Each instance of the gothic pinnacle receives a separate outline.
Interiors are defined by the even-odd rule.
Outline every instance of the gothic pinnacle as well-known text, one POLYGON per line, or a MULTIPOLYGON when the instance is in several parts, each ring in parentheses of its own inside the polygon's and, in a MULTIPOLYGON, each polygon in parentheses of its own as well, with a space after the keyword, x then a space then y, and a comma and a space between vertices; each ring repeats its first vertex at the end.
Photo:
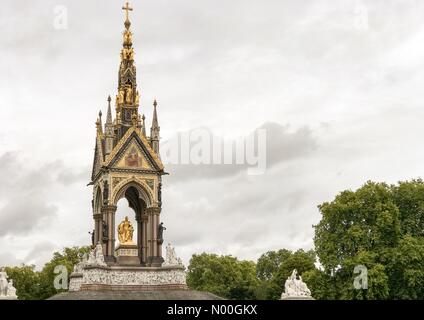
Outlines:
POLYGON ((102 133, 102 128, 103 130, 102 125, 103 127, 102 122, 102 113, 100 109, 99 113, 99 117, 96 123, 97 129, 99 133, 102 133))
POLYGON ((157 108, 156 110, 157 104, 156 98, 153 103, 154 109, 152 123, 152 129, 155 129, 159 127, 158 125, 157 112, 157 108))
POLYGON ((146 136, 146 132, 145 121, 145 116, 143 113, 142 118, 142 132, 144 136, 146 136))
POLYGON ((111 104, 111 100, 112 100, 109 94, 108 99, 108 107, 106 121, 106 126, 111 125, 112 123, 112 119, 111 104))

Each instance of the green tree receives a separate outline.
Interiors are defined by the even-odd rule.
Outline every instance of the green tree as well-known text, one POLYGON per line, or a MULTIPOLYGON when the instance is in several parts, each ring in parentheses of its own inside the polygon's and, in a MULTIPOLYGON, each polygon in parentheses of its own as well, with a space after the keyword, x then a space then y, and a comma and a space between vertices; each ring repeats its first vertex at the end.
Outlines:
POLYGON ((42 289, 42 294, 41 299, 45 299, 50 297, 60 292, 67 291, 62 289, 57 290, 54 286, 54 279, 59 275, 55 271, 56 266, 62 266, 66 267, 67 271, 68 279, 69 284, 69 277, 73 270, 74 265, 78 263, 82 254, 90 252, 90 247, 72 247, 70 248, 64 248, 62 252, 54 252, 53 256, 51 260, 45 264, 40 274, 40 286, 42 289))
POLYGON ((256 267, 254 262, 248 261, 241 261, 234 257, 230 256, 220 256, 213 254, 203 253, 199 255, 193 255, 190 261, 188 269, 187 282, 188 286, 193 289, 203 291, 208 291, 225 298, 232 299, 253 299, 258 282, 256 275, 256 267))
POLYGON ((257 263, 257 275, 260 280, 266 281, 270 280, 275 277, 280 268, 281 264, 289 258, 293 253, 289 250, 285 249, 281 249, 277 251, 270 251, 264 254, 262 254, 257 263))
POLYGON ((414 180, 410 182, 401 182, 397 185, 369 182, 356 191, 343 191, 330 203, 326 202, 319 206, 323 218, 315 228, 315 242, 316 252, 323 267, 323 274, 311 276, 317 286, 322 285, 317 290, 324 295, 320 298, 337 299, 411 299, 424 298, 423 292, 424 282, 424 251, 423 238, 424 218, 424 184, 422 180, 414 180), (357 290, 353 286, 355 275, 354 268, 358 265, 365 265, 368 270, 368 289, 357 290), (331 287, 338 289, 332 292, 331 287), (318 277, 322 282, 317 282, 318 277))
POLYGON ((6 271, 10 279, 13 279, 19 300, 39 300, 46 299, 61 291, 67 291, 65 290, 56 290, 54 286, 54 280, 57 275, 54 271, 56 266, 62 265, 66 267, 68 274, 68 281, 74 265, 78 262, 81 255, 89 252, 90 248, 88 247, 74 247, 70 248, 64 248, 62 252, 55 252, 52 259, 47 263, 45 265, 41 271, 36 271, 34 265, 24 265, 13 267, 6 267, 6 271))
POLYGON ((257 288, 256 295, 257 299, 279 299, 284 289, 284 285, 286 280, 295 268, 301 276, 308 271, 315 270, 315 260, 316 260, 314 251, 305 251, 301 249, 294 252, 284 249, 276 251, 270 251, 264 254, 258 259, 257 266, 257 274, 260 284, 257 288))
POLYGON ((39 299, 41 289, 40 288, 40 273, 35 270, 35 265, 19 265, 21 266, 10 267, 6 267, 5 270, 9 278, 13 280, 17 295, 20 300, 34 300, 39 299))
POLYGON ((327 274, 323 271, 318 269, 312 269, 314 270, 309 270, 305 272, 302 276, 304 281, 308 286, 311 291, 312 297, 317 300, 330 299, 334 299, 338 296, 338 292, 343 290, 338 283, 334 282, 334 279, 327 274))

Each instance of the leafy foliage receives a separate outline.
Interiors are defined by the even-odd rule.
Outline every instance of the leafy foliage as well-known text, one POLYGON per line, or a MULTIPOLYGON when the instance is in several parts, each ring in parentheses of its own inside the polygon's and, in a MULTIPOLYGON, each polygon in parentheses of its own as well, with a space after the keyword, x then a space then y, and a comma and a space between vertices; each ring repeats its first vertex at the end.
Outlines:
POLYGON ((16 292, 17 296, 22 300, 34 300, 39 298, 42 294, 42 290, 40 286, 40 273, 35 270, 35 265, 23 265, 19 266, 11 267, 6 267, 5 270, 9 278, 9 279, 13 279, 14 285, 17 291, 16 292))
POLYGON ((255 263, 248 261, 240 261, 236 258, 231 256, 220 256, 212 254, 203 253, 199 255, 193 255, 188 268, 187 283, 191 288, 202 291, 208 291, 216 294, 224 298, 241 300, 254 298, 254 290, 258 283, 256 276, 256 268, 255 263))
POLYGON ((299 250, 294 253, 288 250, 283 249, 278 251, 271 251, 266 253, 260 257, 257 264, 250 261, 241 261, 234 257, 230 256, 221 256, 205 253, 198 255, 193 255, 188 268, 187 284, 193 289, 212 292, 222 297, 230 299, 279 299, 281 295, 285 281, 295 268, 301 274, 308 270, 314 270, 315 255, 313 251, 307 251, 299 250))
POLYGON ((325 203, 319 206, 322 216, 322 220, 315 228, 315 245, 317 254, 324 268, 320 285, 317 281, 318 274, 311 275, 311 279, 317 282, 315 290, 323 293, 322 298, 353 299, 424 299, 424 184, 422 180, 414 180, 410 182, 401 182, 397 185, 369 182, 356 191, 343 191, 330 203, 325 203), (357 290, 352 286, 356 276, 353 272, 356 265, 365 265, 368 270, 368 289, 357 290), (336 290, 332 290, 320 286, 333 286, 336 290), (330 295, 323 294, 333 291, 330 295))
POLYGON ((284 249, 277 251, 271 251, 264 254, 258 259, 257 266, 257 276, 262 282, 257 295, 257 299, 280 299, 281 294, 284 290, 284 285, 286 280, 291 274, 294 269, 297 269, 298 273, 301 275, 308 271, 315 270, 315 254, 313 250, 305 252, 303 249, 294 252, 284 249))
POLYGON ((68 276, 71 274, 73 267, 79 260, 79 255, 89 252, 89 247, 73 247, 71 248, 65 248, 62 253, 56 252, 53 254, 53 258, 47 263, 45 265, 41 271, 36 271, 34 265, 24 265, 13 267, 6 267, 6 271, 8 275, 9 279, 13 279, 15 287, 17 291, 17 295, 20 300, 37 300, 46 299, 63 290, 56 290, 54 287, 54 280, 57 275, 54 271, 56 266, 62 265, 66 267, 68 272, 68 276))

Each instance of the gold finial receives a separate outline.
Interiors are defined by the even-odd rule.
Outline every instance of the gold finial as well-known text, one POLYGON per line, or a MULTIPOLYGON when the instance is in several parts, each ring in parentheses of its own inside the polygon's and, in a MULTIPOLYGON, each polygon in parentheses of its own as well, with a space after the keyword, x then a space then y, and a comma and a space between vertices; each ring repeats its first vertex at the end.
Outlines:
POLYGON ((127 1, 126 4, 123 8, 122 6, 122 10, 125 10, 126 12, 126 19, 128 22, 129 18, 129 11, 133 11, 133 8, 130 8, 129 4, 127 1))

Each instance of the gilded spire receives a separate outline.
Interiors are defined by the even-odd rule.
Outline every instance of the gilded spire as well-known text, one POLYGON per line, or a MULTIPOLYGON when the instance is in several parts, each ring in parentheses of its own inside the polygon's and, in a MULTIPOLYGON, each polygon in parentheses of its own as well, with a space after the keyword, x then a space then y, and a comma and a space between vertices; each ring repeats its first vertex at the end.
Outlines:
POLYGON ((125 12, 125 28, 123 32, 123 47, 121 50, 121 59, 119 71, 118 93, 116 97, 117 123, 119 122, 120 127, 118 127, 118 137, 122 137, 123 135, 129 127, 133 126, 136 121, 133 119, 138 119, 138 110, 140 97, 140 93, 137 89, 136 76, 136 68, 134 60, 135 55, 133 45, 132 33, 130 29, 131 24, 129 20, 129 12, 134 10, 132 9, 127 1, 126 4, 122 8, 125 12))
POLYGON ((122 7, 122 10, 125 10, 126 19, 124 25, 126 30, 125 30, 123 34, 124 36, 124 47, 130 48, 132 45, 132 33, 130 30, 131 23, 129 20, 129 11, 133 11, 133 8, 130 8, 128 1, 124 7, 122 7))

